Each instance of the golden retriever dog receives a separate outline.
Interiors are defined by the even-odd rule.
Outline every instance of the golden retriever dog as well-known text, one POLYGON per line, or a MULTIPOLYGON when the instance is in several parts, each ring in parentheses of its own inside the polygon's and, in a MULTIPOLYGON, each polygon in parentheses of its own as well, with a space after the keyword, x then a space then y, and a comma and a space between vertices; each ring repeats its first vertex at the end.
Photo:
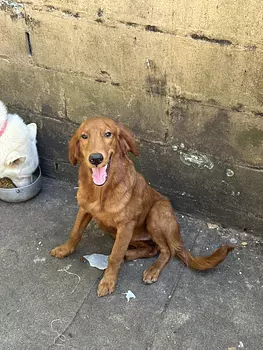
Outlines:
POLYGON ((132 132, 124 126, 108 118, 91 118, 82 123, 69 142, 69 160, 73 166, 80 162, 79 173, 79 187, 77 195, 79 209, 75 223, 68 240, 63 244, 53 249, 50 253, 53 257, 62 258, 71 254, 75 251, 85 229, 92 218, 97 222, 101 229, 110 233, 115 240, 109 259, 108 266, 98 287, 98 296, 104 296, 114 292, 121 263, 124 259, 131 260, 152 257, 158 254, 158 257, 152 265, 143 272, 143 280, 147 285, 157 281, 159 274, 170 259, 176 256, 180 258, 186 266, 194 269, 205 270, 212 268, 224 260, 233 247, 224 244, 211 255, 206 257, 193 257, 189 251, 185 248, 180 233, 180 228, 171 205, 168 199, 148 185, 143 176, 136 171, 133 162, 128 156, 129 151, 138 156, 136 143, 132 132))

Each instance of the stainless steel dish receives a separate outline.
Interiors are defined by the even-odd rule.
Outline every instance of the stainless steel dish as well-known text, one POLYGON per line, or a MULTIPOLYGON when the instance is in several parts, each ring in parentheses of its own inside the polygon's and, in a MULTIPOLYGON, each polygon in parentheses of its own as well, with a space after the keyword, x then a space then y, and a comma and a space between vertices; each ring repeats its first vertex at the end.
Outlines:
POLYGON ((0 200, 2 200, 8 202, 22 202, 30 199, 37 195, 41 189, 42 185, 42 176, 40 167, 39 166, 33 174, 33 179, 34 181, 29 185, 21 187, 15 188, 0 188, 0 200))

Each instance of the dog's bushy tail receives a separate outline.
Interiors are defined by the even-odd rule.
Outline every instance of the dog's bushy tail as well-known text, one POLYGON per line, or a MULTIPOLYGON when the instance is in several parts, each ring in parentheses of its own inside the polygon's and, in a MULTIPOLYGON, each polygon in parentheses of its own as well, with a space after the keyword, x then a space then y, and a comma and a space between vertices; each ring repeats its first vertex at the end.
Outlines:
POLYGON ((174 255, 179 257, 186 266, 197 270, 206 270, 211 269, 215 267, 225 259, 229 252, 233 250, 234 248, 233 246, 227 245, 223 245, 217 249, 214 253, 209 256, 192 256, 192 255, 184 246, 182 242, 178 243, 179 242, 172 244, 173 251, 174 255))

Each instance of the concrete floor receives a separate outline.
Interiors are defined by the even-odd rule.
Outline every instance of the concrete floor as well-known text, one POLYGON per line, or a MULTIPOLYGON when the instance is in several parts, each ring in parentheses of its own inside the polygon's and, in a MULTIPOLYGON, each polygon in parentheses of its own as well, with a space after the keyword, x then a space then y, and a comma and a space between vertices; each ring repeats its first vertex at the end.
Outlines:
POLYGON ((0 202, 1 241, 0 250, 1 263, 0 276, 0 350, 77 349, 127 349, 229 350, 240 349, 259 350, 263 348, 263 282, 262 278, 263 244, 262 238, 230 229, 216 228, 209 228, 207 222, 191 217, 178 215, 186 245, 196 254, 208 254, 222 243, 236 243, 237 247, 216 270, 205 272, 198 272, 188 269, 177 259, 170 262, 161 275, 159 281, 151 286, 142 283, 142 272, 151 263, 151 259, 133 261, 124 263, 121 269, 116 293, 99 299, 96 294, 97 285, 103 272, 80 261, 82 254, 100 253, 109 254, 112 246, 112 239, 98 230, 94 224, 90 224, 76 254, 62 260, 55 259, 48 254, 53 247, 64 242, 73 224, 77 210, 76 191, 72 185, 45 178, 41 193, 34 199, 25 203, 15 204, 0 202), (136 297, 128 302, 125 295, 130 289, 136 297), (248 243, 243 247, 242 242, 248 243))

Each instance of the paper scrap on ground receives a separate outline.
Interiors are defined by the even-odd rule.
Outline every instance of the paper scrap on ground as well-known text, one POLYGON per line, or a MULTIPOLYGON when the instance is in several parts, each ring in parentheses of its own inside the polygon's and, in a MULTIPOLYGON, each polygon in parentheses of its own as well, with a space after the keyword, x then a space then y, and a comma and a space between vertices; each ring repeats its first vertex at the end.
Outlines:
POLYGON ((130 302, 128 301, 132 298, 133 299, 137 298, 136 297, 132 291, 128 290, 128 292, 126 293, 121 293, 125 295, 128 302, 130 302))
POLYGON ((41 262, 45 262, 46 260, 46 258, 45 257, 41 258, 40 258, 37 256, 36 256, 33 261, 35 263, 41 262))
POLYGON ((109 256, 101 254, 95 254, 97 253, 89 255, 84 255, 83 258, 89 261, 90 266, 93 267, 97 268, 101 270, 105 270, 107 268, 108 264, 108 258, 109 256))
POLYGON ((208 228, 211 229, 217 229, 220 227, 216 224, 210 223, 207 223, 208 228))

